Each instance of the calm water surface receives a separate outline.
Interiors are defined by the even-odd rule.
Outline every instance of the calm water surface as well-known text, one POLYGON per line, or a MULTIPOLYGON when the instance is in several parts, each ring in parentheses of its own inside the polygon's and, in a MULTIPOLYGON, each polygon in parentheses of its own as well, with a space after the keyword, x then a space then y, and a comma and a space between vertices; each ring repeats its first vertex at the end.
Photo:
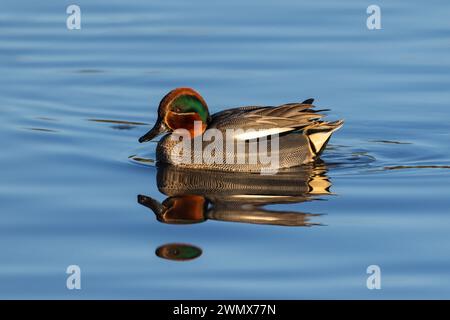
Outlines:
POLYGON ((366 9, 373 1, 255 1, 231 1, 216 3, 208 1, 77 1, 82 11, 82 30, 67 31, 65 10, 70 1, 3 1, 0 16, 0 298, 450 298, 450 124, 450 30, 448 1, 377 1, 382 10, 382 30, 370 31, 366 28, 366 9), (272 105, 314 97, 318 107, 332 108, 331 119, 345 118, 346 125, 334 135, 319 165, 284 174, 271 182, 248 179, 199 175, 194 179, 188 174, 153 165, 155 144, 140 145, 136 140, 155 122, 157 105, 164 94, 176 86, 192 86, 201 92, 214 113, 228 107, 251 104, 272 105), (66 290, 66 268, 73 263, 82 269, 82 290, 66 290), (160 205, 189 207, 207 199, 211 210, 190 216, 180 210, 165 214, 160 205), (366 289, 366 268, 374 263, 382 269, 382 290, 366 289), (210 186, 216 181, 229 181, 222 194, 210 186), (242 190, 269 197, 238 198, 242 190), (198 196, 193 199, 182 196, 194 188, 198 196), (170 186, 184 188, 178 194, 170 186))

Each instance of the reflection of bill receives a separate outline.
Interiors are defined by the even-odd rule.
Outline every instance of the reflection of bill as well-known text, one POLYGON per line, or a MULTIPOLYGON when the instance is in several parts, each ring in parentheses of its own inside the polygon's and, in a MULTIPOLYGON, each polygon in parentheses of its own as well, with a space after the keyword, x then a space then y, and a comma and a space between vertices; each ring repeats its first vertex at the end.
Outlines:
POLYGON ((192 170, 166 165, 158 167, 157 184, 160 191, 168 197, 162 203, 150 197, 142 195, 138 195, 138 202, 152 210, 160 222, 172 224, 185 224, 202 222, 208 219, 224 221, 287 226, 309 226, 320 225, 309 220, 314 217, 320 215, 295 211, 276 211, 263 207, 270 204, 280 204, 297 203, 314 200, 317 196, 330 194, 329 190, 331 183, 326 175, 326 167, 322 162, 279 171, 276 175, 263 175, 248 173, 232 173, 213 171, 192 170))
POLYGON ((201 249, 195 246, 189 244, 177 243, 170 243, 161 246, 157 248, 155 252, 158 257, 165 259, 177 261, 185 261, 192 260, 199 257, 202 253, 201 249))

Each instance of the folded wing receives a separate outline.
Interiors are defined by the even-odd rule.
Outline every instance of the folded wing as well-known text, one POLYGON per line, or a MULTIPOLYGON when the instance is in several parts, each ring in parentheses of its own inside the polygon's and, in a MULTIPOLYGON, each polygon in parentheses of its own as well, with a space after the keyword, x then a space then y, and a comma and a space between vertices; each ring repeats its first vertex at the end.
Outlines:
POLYGON ((330 122, 320 121, 325 116, 319 112, 327 110, 314 110, 312 105, 313 99, 309 99, 299 103, 291 103, 273 107, 249 106, 230 109, 217 113, 212 116, 212 121, 208 128, 215 128, 224 131, 231 129, 235 129, 234 138, 237 140, 247 140, 265 137, 272 135, 296 131, 302 132, 308 135, 311 134, 311 143, 315 152, 319 153, 323 145, 327 142, 333 131, 337 130, 342 125, 343 121, 330 122))

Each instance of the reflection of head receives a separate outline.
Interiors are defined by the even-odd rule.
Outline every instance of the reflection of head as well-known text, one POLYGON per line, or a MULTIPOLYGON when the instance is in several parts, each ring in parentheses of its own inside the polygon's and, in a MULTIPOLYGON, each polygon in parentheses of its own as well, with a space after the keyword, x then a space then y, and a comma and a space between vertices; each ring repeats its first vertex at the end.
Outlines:
POLYGON ((201 249, 195 246, 189 244, 175 243, 166 244, 161 246, 156 249, 155 254, 159 257, 165 259, 177 261, 183 261, 192 260, 199 257, 202 253, 201 249))
POLYGON ((153 211, 160 222, 172 224, 185 224, 203 222, 205 218, 206 203, 205 198, 197 195, 187 195, 170 197, 161 203, 158 202, 154 199, 143 195, 138 195, 138 201, 139 203, 149 208, 153 211))

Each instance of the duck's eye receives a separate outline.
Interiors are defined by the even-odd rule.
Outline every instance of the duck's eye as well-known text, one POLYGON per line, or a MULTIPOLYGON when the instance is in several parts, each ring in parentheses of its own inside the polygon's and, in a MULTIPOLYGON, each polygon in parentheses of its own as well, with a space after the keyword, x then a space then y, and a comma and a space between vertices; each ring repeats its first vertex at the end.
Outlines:
POLYGON ((181 111, 181 108, 177 107, 175 107, 174 111, 178 113, 182 112, 181 111))

